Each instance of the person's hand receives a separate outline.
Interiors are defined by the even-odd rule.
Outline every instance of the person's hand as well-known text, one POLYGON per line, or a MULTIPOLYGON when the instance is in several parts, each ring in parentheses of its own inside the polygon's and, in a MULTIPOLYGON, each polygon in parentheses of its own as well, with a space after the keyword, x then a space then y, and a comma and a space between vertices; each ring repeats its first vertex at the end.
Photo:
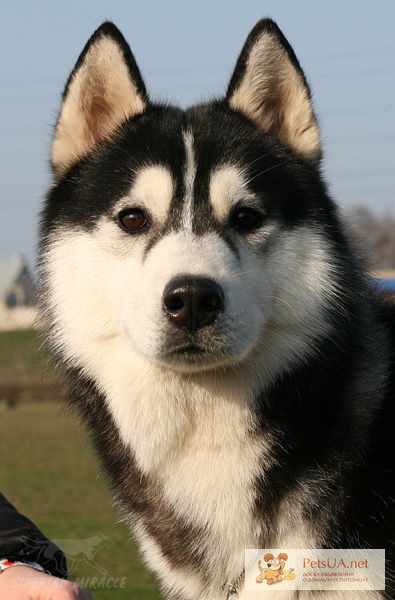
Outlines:
POLYGON ((0 573, 0 600, 92 600, 92 596, 87 591, 83 590, 75 583, 71 581, 61 579, 38 571, 30 567, 20 566, 13 566, 0 573))

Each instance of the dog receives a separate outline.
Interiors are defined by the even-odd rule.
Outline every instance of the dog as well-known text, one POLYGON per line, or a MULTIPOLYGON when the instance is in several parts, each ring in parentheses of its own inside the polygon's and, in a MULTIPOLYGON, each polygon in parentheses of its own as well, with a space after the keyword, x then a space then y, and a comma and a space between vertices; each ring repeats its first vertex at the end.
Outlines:
POLYGON ((262 583, 265 579, 267 583, 269 585, 282 581, 282 577, 285 565, 285 561, 288 559, 288 555, 285 553, 280 553, 276 559, 272 553, 268 553, 264 555, 264 560, 267 564, 267 568, 262 567, 261 561, 258 562, 258 566, 261 573, 256 579, 257 583, 262 583))
MULTIPOLYGON (((237 61, 225 97, 186 109, 151 101, 131 49, 118 29, 107 21, 89 38, 66 85, 54 133, 51 158, 54 178, 41 215, 39 262, 42 317, 54 357, 64 366, 70 404, 76 408, 91 433, 122 514, 138 542, 147 567, 157 574, 165 597, 175 600, 220 600, 251 597, 244 584, 244 552, 245 548, 385 548, 388 565, 393 565, 394 513, 393 495, 394 425, 394 309, 375 293, 321 174, 321 140, 308 83, 291 46, 273 20, 263 19, 251 31, 237 61)), ((394 597, 389 566, 385 591, 347 592, 351 600, 381 600, 394 597)), ((286 600, 318 598, 322 592, 286 592, 286 600)), ((325 600, 344 598, 344 592, 324 592, 325 600)))

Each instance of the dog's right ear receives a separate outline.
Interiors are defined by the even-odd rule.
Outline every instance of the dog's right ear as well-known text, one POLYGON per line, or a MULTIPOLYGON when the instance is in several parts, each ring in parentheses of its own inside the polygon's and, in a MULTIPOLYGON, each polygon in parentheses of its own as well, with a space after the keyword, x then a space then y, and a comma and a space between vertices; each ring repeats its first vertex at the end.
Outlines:
POLYGON ((288 555, 285 553, 281 553, 278 555, 278 559, 286 561, 287 559, 288 561, 288 555))
POLYGON ((68 168, 94 148, 96 144, 108 137, 126 120, 143 112, 147 106, 148 98, 145 86, 133 55, 126 41, 118 29, 111 23, 105 22, 95 32, 85 46, 65 87, 61 109, 56 126, 52 148, 52 164, 56 175, 61 176, 68 168))
POLYGON ((274 555, 270 553, 268 553, 264 555, 264 562, 267 562, 273 559, 274 559, 274 555))

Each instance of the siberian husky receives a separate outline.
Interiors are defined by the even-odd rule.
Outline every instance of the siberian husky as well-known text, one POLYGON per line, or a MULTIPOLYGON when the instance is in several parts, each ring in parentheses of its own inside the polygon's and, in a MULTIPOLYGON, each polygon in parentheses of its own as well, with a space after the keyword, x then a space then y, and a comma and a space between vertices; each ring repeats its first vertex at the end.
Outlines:
MULTIPOLYGON (((389 559, 393 558, 394 518, 393 482, 394 328, 393 310, 375 296, 327 190, 320 171, 321 142, 309 88, 296 56, 276 24, 267 18, 253 28, 240 55, 224 98, 186 109, 152 102, 130 48, 114 24, 106 22, 91 36, 67 82, 51 148, 54 180, 42 214, 40 257, 43 314, 53 352, 64 364, 71 400, 90 429, 123 516, 136 537, 148 567, 158 575, 165 597, 175 600, 224 600, 231 597, 250 598, 243 580, 245 548, 385 548, 389 559)), ((389 568, 386 592, 284 592, 280 598, 379 599, 394 597, 389 568)), ((263 591, 257 597, 272 597, 263 591)))

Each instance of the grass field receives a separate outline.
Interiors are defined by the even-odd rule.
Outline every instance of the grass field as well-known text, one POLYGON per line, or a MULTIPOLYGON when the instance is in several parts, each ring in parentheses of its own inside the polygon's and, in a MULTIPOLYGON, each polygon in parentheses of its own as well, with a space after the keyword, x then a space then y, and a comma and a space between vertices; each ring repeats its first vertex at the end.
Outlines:
MULTIPOLYGON (((13 409, 8 408, 4 403, 0 405, 0 489, 19 510, 33 520, 50 539, 63 540, 63 545, 74 549, 69 556, 70 579, 96 578, 107 585, 114 583, 108 578, 117 578, 116 585, 122 584, 121 578, 126 578, 125 588, 90 589, 95 600, 129 600, 140 599, 152 600, 160 597, 154 577, 147 572, 139 559, 135 545, 130 540, 126 527, 117 523, 118 515, 113 506, 108 486, 101 474, 99 464, 89 445, 86 434, 75 418, 69 415, 54 401, 53 403, 33 403, 19 404, 13 409), (77 553, 83 541, 101 535, 106 539, 94 555, 96 566, 78 559, 77 553), (97 566, 106 573, 101 573, 97 566)), ((0 376, 22 373, 38 376, 46 363, 36 354, 37 335, 31 332, 0 334, 0 376)))
POLYGON ((54 377, 54 373, 49 364, 48 355, 40 335, 37 331, 31 330, 23 330, 19 331, 8 331, 0 332, 0 380, 14 381, 27 380, 41 380, 54 377))
POLYGON ((49 372, 47 354, 42 344, 38 331, 27 330, 25 331, 2 331, 0 334, 0 376, 9 378, 32 377, 32 378, 41 377, 49 372))

